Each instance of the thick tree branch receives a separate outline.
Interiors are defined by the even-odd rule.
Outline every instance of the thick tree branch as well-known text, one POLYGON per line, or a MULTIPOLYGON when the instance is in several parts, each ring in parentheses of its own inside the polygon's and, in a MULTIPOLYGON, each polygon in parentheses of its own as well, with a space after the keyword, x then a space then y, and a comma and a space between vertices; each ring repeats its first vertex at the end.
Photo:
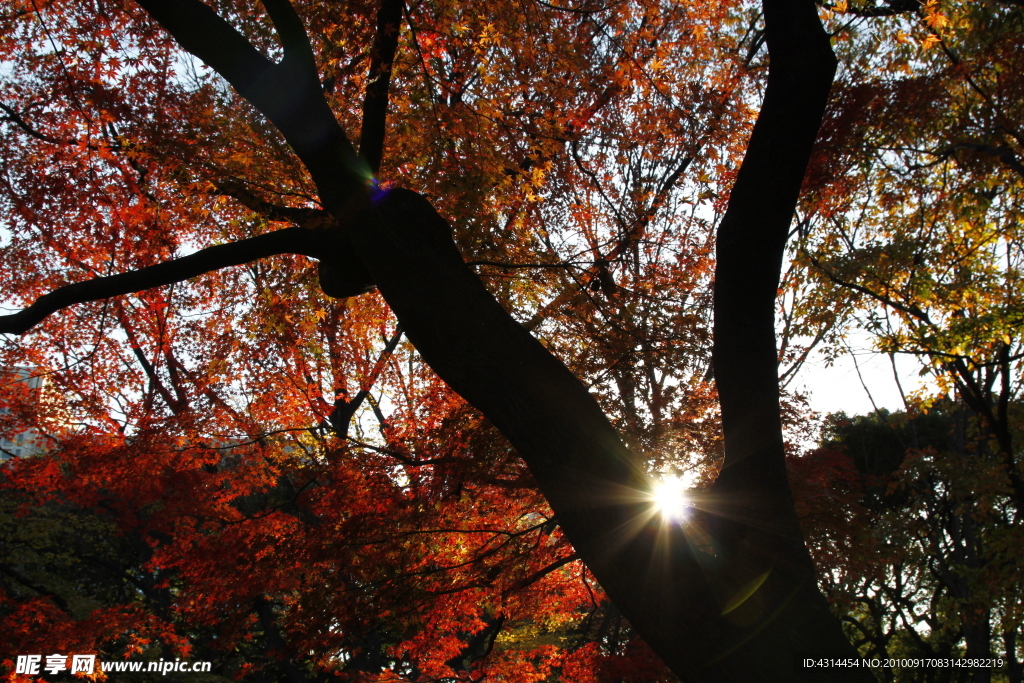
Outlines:
POLYGON ((342 200, 342 205, 327 207, 343 215, 346 203, 367 190, 371 174, 344 134, 325 100, 316 68, 300 44, 309 38, 300 38, 301 22, 285 0, 271 0, 267 6, 286 51, 285 59, 276 65, 259 52, 235 29, 200 0, 137 0, 138 4, 169 32, 182 47, 214 69, 275 125, 310 171, 322 198, 342 200))
POLYGON ((315 59, 310 41, 302 21, 289 0, 261 0, 278 34, 284 53, 282 63, 293 61, 300 65, 301 69, 317 74, 315 59))
POLYGON ((740 498, 774 499, 770 506, 792 510, 785 469, 778 398, 777 355, 775 336, 775 305, 783 257, 798 194, 829 93, 836 62, 811 0, 764 0, 770 67, 764 101, 718 233, 715 289, 714 370, 722 405, 727 457, 716 487, 740 498))
POLYGON ((274 71, 276 65, 251 45, 245 37, 200 0, 139 0, 138 4, 168 31, 183 48, 205 62, 227 80, 247 99, 254 94, 259 101, 252 103, 262 110, 261 103, 273 106, 277 102, 269 101, 270 95, 259 92, 258 83, 274 71))
MULTIPOLYGON (((814 567, 804 544, 789 487, 780 417, 775 310, 784 252, 801 186, 827 102, 837 62, 812 0, 763 0, 765 30, 770 62, 765 97, 717 235, 714 310, 713 368, 721 405, 725 452, 723 466, 711 492, 715 514, 708 522, 726 576, 736 585, 757 585, 755 592, 774 616, 761 632, 734 633, 724 611, 717 625, 723 640, 743 643, 735 655, 715 664, 731 672, 718 680, 742 680, 738 658, 761 663, 763 680, 786 680, 794 675, 793 660, 800 651, 829 651, 855 654, 816 588, 814 567)), ((849 671, 841 675, 846 680, 872 680, 870 673, 849 671)), ((752 609, 745 600, 738 609, 752 609)))
POLYGON ((386 122, 392 67, 400 36, 402 16, 404 8, 404 0, 381 0, 377 16, 377 27, 371 50, 371 60, 368 82, 364 97, 359 152, 374 175, 378 174, 381 165, 386 134, 386 122))
POLYGON ((324 235, 316 231, 300 228, 289 228, 236 242, 210 247, 181 258, 129 272, 66 285, 42 296, 27 308, 17 313, 0 317, 0 333, 22 334, 55 312, 72 305, 141 291, 178 282, 225 267, 239 265, 268 256, 290 253, 318 258, 324 251, 324 235))

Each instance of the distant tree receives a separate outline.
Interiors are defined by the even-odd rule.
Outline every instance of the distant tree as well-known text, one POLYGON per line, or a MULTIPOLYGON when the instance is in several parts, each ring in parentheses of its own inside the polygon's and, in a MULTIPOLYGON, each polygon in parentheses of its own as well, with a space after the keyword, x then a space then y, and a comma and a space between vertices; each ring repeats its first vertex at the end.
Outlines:
POLYGON ((797 508, 822 575, 822 585, 852 640, 867 657, 998 657, 1006 661, 1004 667, 931 671, 918 667, 888 668, 879 672, 885 681, 1004 681, 1018 683, 1024 671, 1020 658, 1021 603, 1024 587, 1014 568, 1020 565, 1019 527, 996 453, 978 427, 983 421, 963 406, 944 401, 917 416, 882 411, 870 416, 831 415, 820 449, 789 461, 801 484, 796 487, 797 508), (1002 636, 992 639, 990 628, 1002 636))

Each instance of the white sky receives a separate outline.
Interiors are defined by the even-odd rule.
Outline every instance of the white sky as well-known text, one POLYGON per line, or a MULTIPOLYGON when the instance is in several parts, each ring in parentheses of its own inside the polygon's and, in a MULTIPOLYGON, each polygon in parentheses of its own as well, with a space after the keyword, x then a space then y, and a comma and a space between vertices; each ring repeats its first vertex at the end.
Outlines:
MULTIPOLYGON (((849 340, 855 356, 845 354, 835 360, 831 367, 827 367, 820 354, 814 352, 789 388, 807 393, 811 407, 822 414, 844 411, 848 414, 866 414, 873 411, 875 406, 893 411, 903 410, 904 406, 889 357, 872 350, 870 336, 863 332, 852 332, 849 340)), ((915 357, 896 355, 896 364, 903 390, 908 394, 921 387, 928 377, 919 377, 921 366, 915 357)))

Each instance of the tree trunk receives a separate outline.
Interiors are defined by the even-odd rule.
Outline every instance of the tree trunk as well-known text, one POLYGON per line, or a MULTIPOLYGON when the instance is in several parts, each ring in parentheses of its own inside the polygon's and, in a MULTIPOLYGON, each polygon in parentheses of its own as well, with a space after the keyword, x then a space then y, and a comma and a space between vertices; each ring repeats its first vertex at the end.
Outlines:
POLYGON ((774 323, 775 298, 788 227, 834 74, 835 60, 811 0, 763 0, 771 62, 765 100, 719 232, 714 359, 725 428, 725 465, 697 522, 709 531, 713 546, 700 548, 677 526, 663 526, 648 499, 651 482, 641 463, 623 445, 585 386, 502 308, 462 260, 446 223, 423 197, 407 190, 393 190, 366 201, 367 177, 321 97, 312 53, 286 0, 263 0, 284 43, 284 60, 271 65, 207 7, 193 0, 137 0, 189 50, 218 70, 278 127, 309 169, 324 204, 345 228, 337 253, 349 241, 413 343, 437 374, 496 425, 525 459, 572 543, 620 610, 665 662, 685 681, 873 681, 867 669, 796 669, 798 656, 855 656, 816 586, 813 567, 801 537, 786 476, 779 410, 774 323))
POLYGON ((801 537, 786 476, 779 407, 774 321, 775 301, 784 248, 799 189, 832 82, 836 62, 810 0, 765 0, 771 66, 765 100, 719 232, 714 359, 725 428, 725 465, 705 506, 704 521, 715 544, 710 553, 695 547, 678 527, 661 527, 645 497, 651 485, 639 462, 625 448, 582 384, 502 309, 462 261, 451 240, 447 224, 424 199, 408 191, 391 191, 373 210, 372 228, 353 231, 354 245, 415 346, 439 375, 494 423, 525 458, 572 543, 619 608, 653 648, 684 681, 718 681, 845 680, 874 680, 864 668, 797 671, 793 663, 803 655, 855 656, 815 583, 814 569, 801 537))

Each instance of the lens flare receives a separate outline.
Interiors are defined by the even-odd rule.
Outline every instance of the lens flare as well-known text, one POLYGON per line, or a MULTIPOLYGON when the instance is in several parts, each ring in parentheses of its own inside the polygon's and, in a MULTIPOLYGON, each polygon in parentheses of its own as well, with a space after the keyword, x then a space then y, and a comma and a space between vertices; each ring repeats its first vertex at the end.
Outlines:
POLYGON ((652 495, 654 505, 658 512, 667 520, 679 522, 684 520, 690 505, 690 500, 687 494, 687 488, 685 484, 679 477, 671 476, 664 478, 655 485, 652 495))

